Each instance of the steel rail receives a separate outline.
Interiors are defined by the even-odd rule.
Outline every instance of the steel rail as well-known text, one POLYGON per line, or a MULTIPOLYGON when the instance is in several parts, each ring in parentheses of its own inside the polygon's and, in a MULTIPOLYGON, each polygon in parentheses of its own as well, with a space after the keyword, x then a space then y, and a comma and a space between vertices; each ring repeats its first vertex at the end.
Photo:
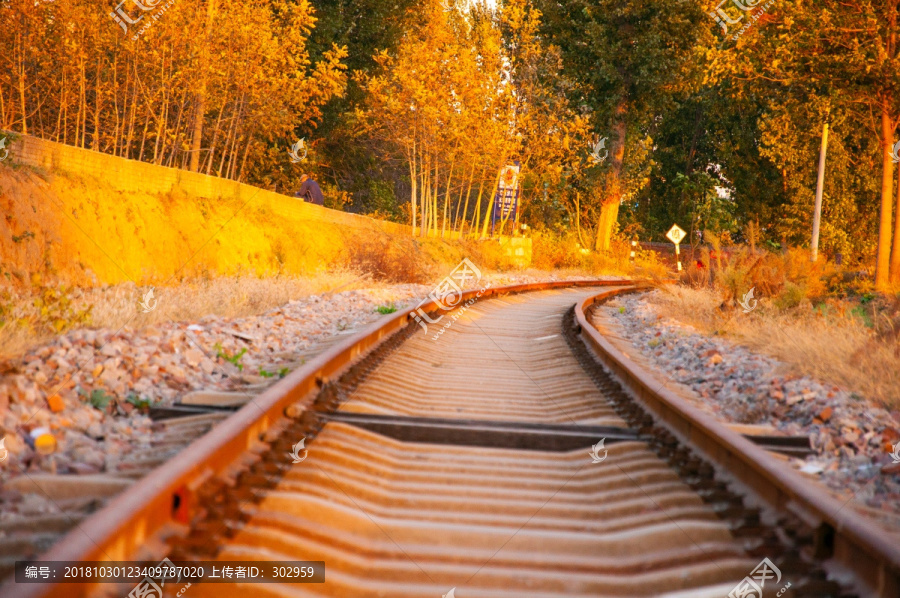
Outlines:
POLYGON ((840 502, 807 483, 795 472, 771 457, 766 451, 684 400, 610 343, 589 321, 589 313, 594 306, 618 295, 630 293, 635 289, 615 289, 590 297, 576 306, 575 315, 581 338, 599 360, 659 422, 765 503, 776 511, 793 513, 815 531, 814 544, 817 557, 833 564, 833 572, 839 574, 852 573, 856 581, 864 585, 860 590, 884 598, 897 598, 900 594, 900 547, 874 523, 853 512, 840 502))
MULTIPOLYGON (((286 414, 293 408, 295 414, 311 404, 316 392, 329 381, 337 379, 357 361, 396 333, 415 322, 412 315, 416 308, 406 308, 377 322, 327 350, 268 389, 186 448, 181 454, 158 468, 119 495, 68 533, 46 553, 40 557, 39 561, 122 561, 148 559, 164 539, 186 529, 190 516, 197 507, 197 492, 203 483, 215 477, 228 477, 259 453, 290 419, 286 414)), ((530 283, 465 291, 459 300, 459 305, 473 298, 571 287, 624 286, 638 289, 641 283, 619 280, 579 280, 530 283)), ((3 598, 42 598, 54 596, 84 596, 96 584, 17 584, 10 580, 0 588, 3 598)), ((435 300, 417 306, 428 314, 442 306, 435 300)))

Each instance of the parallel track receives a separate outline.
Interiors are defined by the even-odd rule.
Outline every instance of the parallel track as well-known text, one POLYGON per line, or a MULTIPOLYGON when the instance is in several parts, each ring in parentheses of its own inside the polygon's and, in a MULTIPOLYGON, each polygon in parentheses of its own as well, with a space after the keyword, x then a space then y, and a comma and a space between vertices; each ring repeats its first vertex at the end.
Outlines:
MULTIPOLYGON (((596 361, 612 359, 585 325, 584 313, 599 290, 570 288, 480 300, 434 341, 401 313, 292 375, 190 448, 181 463, 169 463, 143 481, 145 497, 130 491, 96 518, 96 532, 90 542, 72 535, 46 555, 47 560, 159 558, 164 553, 174 560, 325 560, 326 583, 302 585, 195 584, 190 596, 443 596, 455 587, 455 596, 675 596, 724 596, 766 556, 776 563, 791 586, 785 596, 853 596, 860 592, 896 597, 897 553, 879 545, 868 526, 844 515, 865 546, 879 556, 878 579, 846 575, 838 582, 826 580, 826 572, 839 571, 828 549, 843 546, 840 530, 822 540, 822 519, 811 515, 816 505, 786 506, 766 499, 785 491, 745 486, 741 496, 717 458, 730 449, 693 448, 673 405, 658 413, 626 368, 615 373, 642 398, 637 402, 596 361), (303 437, 309 457, 293 465, 288 452, 303 437), (601 437, 606 438, 606 458, 594 464, 588 452, 601 437), (160 533, 183 523, 164 545, 160 533)), ((16 596, 124 595, 123 587, 20 586, 1 588, 16 596)), ((743 440, 714 423, 704 422, 725 443, 743 440)), ((766 459, 764 451, 745 441, 753 458, 766 459)), ((746 465, 741 465, 737 481, 746 483, 746 465)), ((607 293, 634 290, 622 284, 607 293)))

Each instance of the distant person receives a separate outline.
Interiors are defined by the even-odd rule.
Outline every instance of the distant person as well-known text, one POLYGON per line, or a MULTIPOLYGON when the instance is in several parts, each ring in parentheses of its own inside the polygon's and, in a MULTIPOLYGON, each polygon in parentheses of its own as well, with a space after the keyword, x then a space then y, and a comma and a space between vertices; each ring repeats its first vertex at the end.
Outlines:
POLYGON ((306 174, 302 174, 300 178, 301 186, 299 190, 294 195, 294 197, 301 198, 306 202, 322 206, 324 205, 324 197, 319 185, 306 174))

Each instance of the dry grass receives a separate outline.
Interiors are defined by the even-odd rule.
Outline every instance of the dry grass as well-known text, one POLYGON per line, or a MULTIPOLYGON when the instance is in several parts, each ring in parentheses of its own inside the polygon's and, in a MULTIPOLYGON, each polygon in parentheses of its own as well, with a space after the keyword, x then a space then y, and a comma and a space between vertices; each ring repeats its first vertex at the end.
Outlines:
POLYGON ((542 231, 535 231, 532 236, 533 244, 533 267, 544 270, 575 270, 595 274, 608 274, 642 278, 661 279, 667 277, 666 267, 659 260, 655 252, 637 249, 636 258, 632 263, 630 256, 632 248, 630 242, 619 239, 613 240, 610 251, 606 252, 594 251, 583 246, 578 236, 574 234, 560 235, 542 231))
POLYGON ((87 289, 74 288, 63 291, 66 303, 49 305, 53 317, 47 318, 48 304, 34 305, 43 289, 28 293, 8 294, 0 312, 6 323, 0 327, 0 357, 19 355, 30 348, 43 343, 64 331, 85 326, 117 330, 123 328, 138 329, 169 321, 194 321, 209 315, 233 318, 258 314, 293 300, 316 294, 377 287, 370 276, 347 270, 302 277, 261 278, 246 276, 187 281, 171 286, 153 289, 155 309, 145 314, 139 304, 151 287, 138 287, 131 283, 87 289), (78 317, 86 312, 88 317, 78 317))
MULTIPOLYGON (((808 301, 790 309, 778 309, 774 301, 763 298, 756 309, 748 314, 725 303, 726 293, 706 288, 696 289, 673 285, 650 295, 648 300, 657 306, 661 314, 689 324, 706 334, 724 335, 755 351, 769 355, 788 365, 793 373, 805 374, 844 387, 890 408, 900 407, 900 344, 895 336, 877 333, 879 327, 849 302, 833 299, 825 302, 816 310, 808 301)), ((877 313, 873 305, 872 314, 877 313)))

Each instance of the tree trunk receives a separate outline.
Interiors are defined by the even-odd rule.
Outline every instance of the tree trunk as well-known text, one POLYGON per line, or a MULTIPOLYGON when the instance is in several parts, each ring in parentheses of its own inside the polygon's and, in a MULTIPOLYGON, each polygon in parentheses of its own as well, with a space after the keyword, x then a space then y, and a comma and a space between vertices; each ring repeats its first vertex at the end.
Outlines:
POLYGON ((135 158, 142 161, 144 160, 144 153, 147 134, 151 119, 153 115, 151 107, 147 105, 147 113, 143 130, 142 135, 140 147, 138 154, 135 158))
POLYGON ((898 175, 897 179, 896 202, 894 229, 893 246, 890 262, 890 280, 892 284, 900 284, 900 167, 897 168, 898 175))
POLYGON ((484 238, 487 234, 487 228, 489 220, 491 220, 495 202, 499 187, 501 174, 506 161, 505 155, 501 160, 499 164, 496 178, 491 191, 491 195, 488 204, 488 208, 485 214, 484 221, 482 227, 482 232, 481 237, 484 238))
POLYGON ((411 193, 411 216, 412 236, 415 237, 416 231, 416 227, 417 193, 417 184, 416 159, 416 153, 415 136, 413 136, 413 145, 411 150, 408 154, 408 162, 410 171, 411 193))
POLYGON ((237 178, 238 182, 244 180, 244 176, 247 159, 249 151, 251 144, 249 141, 249 135, 247 142, 243 144, 244 150, 243 159, 242 157, 241 167, 238 173, 237 178))
MULTIPOLYGON (((66 103, 65 96, 67 88, 65 71, 64 71, 61 78, 59 106, 55 139, 56 142, 60 142, 60 133, 67 124, 63 118, 66 103)), ((2 102, 2 93, 0 93, 0 115, 3 115, 2 102)), ((0 122, 2 122, 2 116, 0 116, 0 122)))
POLYGON ((199 167, 200 153, 205 112, 205 84, 198 94, 196 103, 193 127, 193 134, 189 170, 193 172, 199 172, 199 167))
MULTIPOLYGON (((224 142, 219 166, 216 172, 216 176, 223 177, 224 179, 224 167, 229 147, 232 141, 237 119, 237 111, 238 103, 236 102, 232 110, 232 115, 230 119, 228 132, 224 142)), ((240 101, 243 102, 243 95, 240 101)))
POLYGON ((482 172, 481 179, 479 185, 479 189, 473 216, 473 225, 470 229, 477 235, 481 219, 481 206, 485 181, 486 181, 486 176, 487 168, 484 168, 482 172))
POLYGON ((599 251, 606 251, 610 249, 611 239, 618 216, 619 206, 619 201, 604 203, 601 208, 601 212, 598 224, 597 235, 597 242, 594 248, 599 251))
POLYGON ((218 146, 218 142, 220 134, 222 121, 227 109, 228 100, 227 91, 220 107, 211 143, 208 151, 201 164, 201 168, 208 176, 210 173, 214 162, 215 156, 218 146))
POLYGON ((420 170, 421 182, 420 202, 421 216, 421 223, 420 236, 424 238, 427 234, 428 225, 427 214, 427 206, 429 194, 429 186, 430 176, 427 174, 430 167, 430 162, 425 155, 420 162, 422 166, 420 170))
POLYGON ((432 215, 431 217, 432 233, 434 237, 437 237, 438 233, 439 201, 439 170, 438 161, 435 159, 434 182, 432 191, 431 206, 431 211, 432 215))
POLYGON ((612 236, 617 219, 622 193, 622 185, 621 181, 626 140, 627 126, 626 119, 627 107, 623 101, 617 106, 613 129, 616 138, 613 142, 610 152, 612 157, 611 168, 606 181, 605 190, 595 244, 595 251, 606 251, 610 249, 612 236))
POLYGON ((200 79, 196 100, 193 127, 193 135, 189 171, 199 172, 200 152, 202 144, 202 135, 205 116, 207 89, 207 74, 209 69, 210 37, 215 11, 215 0, 207 0, 207 20, 204 35, 203 45, 200 51, 200 79))
POLYGON ((5 96, 3 92, 3 86, 0 86, 0 128, 7 128, 7 116, 5 96))
POLYGON ((159 145, 164 142, 163 136, 164 136, 168 119, 168 101, 167 94, 163 94, 163 104, 160 108, 161 113, 157 118, 157 131, 154 148, 153 159, 153 164, 161 164, 161 159, 163 148, 159 145))
POLYGON ((447 177, 447 182, 444 197, 443 218, 441 230, 441 238, 443 239, 446 232, 448 216, 448 205, 450 201, 450 193, 453 168, 455 159, 450 161, 451 162, 447 177))
POLYGON ((891 224, 893 201, 893 163, 891 154, 894 129, 889 110, 888 101, 885 97, 882 101, 881 112, 882 170, 882 181, 880 219, 876 263, 875 285, 878 290, 887 290, 889 283, 889 267, 891 255, 891 224))
POLYGON ((80 142, 82 122, 82 112, 84 108, 84 104, 83 100, 84 96, 84 70, 83 61, 79 61, 79 72, 80 76, 79 87, 78 109, 76 117, 76 123, 74 139, 74 144, 76 147, 80 147, 80 142))
POLYGON ((460 234, 460 238, 462 238, 462 229, 464 228, 465 220, 467 213, 469 201, 474 180, 474 176, 476 168, 474 162, 473 164, 467 188, 465 192, 465 206, 462 211, 462 224, 459 219, 460 213, 460 209, 462 205, 462 189, 457 205, 456 215, 454 219, 454 223, 453 230, 456 231, 458 230, 460 234))
POLYGON ((179 150, 179 141, 182 119, 186 102, 187 94, 183 94, 176 121, 175 126, 173 130, 172 147, 167 159, 165 156, 166 145, 163 146, 163 157, 160 163, 168 166, 172 166, 179 150))
POLYGON ((27 45, 23 34, 19 34, 16 39, 21 40, 19 58, 19 64, 17 65, 18 85, 20 108, 22 115, 21 128, 23 134, 28 135, 27 116, 26 87, 25 78, 26 80, 25 57, 28 51, 27 45))
POLYGON ((93 124, 94 128, 92 138, 91 149, 95 151, 100 151, 100 113, 102 109, 101 90, 101 63, 98 59, 96 70, 96 77, 94 99, 94 113, 93 124))

